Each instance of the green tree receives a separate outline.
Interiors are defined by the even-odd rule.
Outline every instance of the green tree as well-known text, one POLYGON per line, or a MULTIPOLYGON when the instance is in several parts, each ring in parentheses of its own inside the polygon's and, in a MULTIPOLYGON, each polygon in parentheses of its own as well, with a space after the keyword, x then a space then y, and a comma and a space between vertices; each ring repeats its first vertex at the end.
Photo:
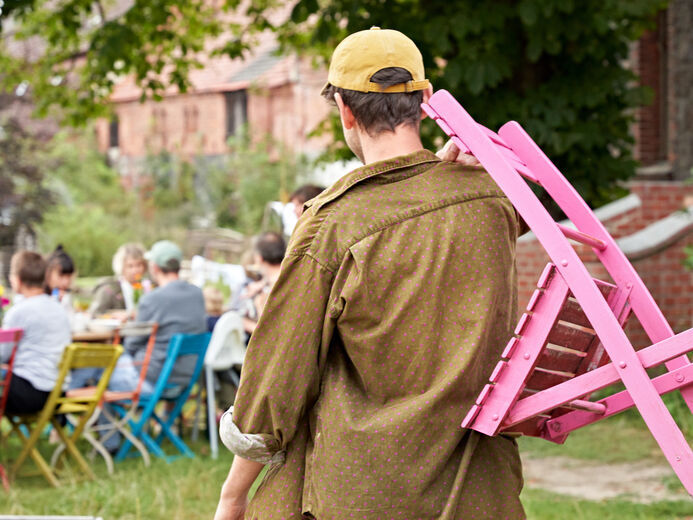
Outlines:
MULTIPOLYGON (((30 89, 39 115, 53 114, 71 124, 81 124, 94 117, 106 115, 109 110, 108 101, 115 85, 125 76, 131 75, 142 90, 142 97, 159 99, 170 85, 183 92, 189 87, 189 72, 200 65, 199 58, 209 40, 218 37, 225 29, 240 31, 240 27, 220 17, 215 3, 204 0, 136 0, 132 2, 115 2, 107 0, 5 0, 0 6, 0 22, 4 36, 0 42, 0 87, 7 91, 14 91, 19 87, 22 93, 30 89), (17 42, 24 42, 32 48, 32 58, 27 60, 17 49, 17 42)), ((232 38, 223 41, 219 50, 237 56, 247 49, 246 44, 232 38)))
MULTIPOLYGON (((519 120, 589 202, 598 205, 614 197, 618 183, 634 173, 629 127, 633 120, 632 109, 646 102, 649 94, 637 85, 635 75, 625 67, 630 44, 653 22, 655 13, 666 6, 666 0, 461 0, 297 0, 288 18, 276 15, 287 6, 283 0, 223 0, 217 4, 203 0, 136 0, 120 13, 98 0, 5 0, 0 22, 12 16, 15 39, 42 38, 46 51, 31 62, 14 59, 6 49, 11 38, 4 39, 0 51, 0 86, 11 91, 19 85, 29 85, 41 114, 58 105, 66 122, 79 123, 107 111, 109 96, 120 77, 131 74, 146 96, 159 98, 170 84, 184 92, 189 86, 188 73, 198 65, 201 51, 221 52, 236 58, 253 45, 259 31, 276 30, 284 49, 314 54, 318 62, 326 59, 338 41, 351 32, 375 25, 399 29, 410 36, 423 52, 427 73, 436 88, 449 89, 478 120, 493 128, 510 119, 519 120), (245 16, 243 25, 228 23, 231 12, 245 16)), ((432 144, 432 135, 440 135, 429 122, 423 127, 427 146, 432 144)), ((332 121, 327 123, 338 135, 340 128, 332 121)))
MULTIPOLYGON (((494 129, 510 119, 519 121, 591 204, 600 205, 620 193, 616 183, 632 176, 636 165, 631 152, 632 138, 629 129, 633 121, 632 109, 649 101, 649 91, 637 86, 636 75, 625 66, 631 43, 653 24, 655 14, 667 4, 661 0, 495 0, 490 2, 431 0, 332 0, 328 1, 298 0, 289 20, 274 27, 286 48, 307 49, 324 60, 340 40, 348 34, 374 25, 399 30, 411 37, 422 51, 427 74, 436 89, 448 89, 477 120, 494 129)), ((432 144, 431 136, 442 134, 429 123, 424 128, 428 146, 432 144)))
POLYGON ((0 246, 13 247, 18 232, 22 226, 31 233, 44 214, 53 204, 53 194, 43 184, 44 172, 35 161, 36 155, 40 153, 44 144, 28 132, 14 118, 0 123, 0 246))

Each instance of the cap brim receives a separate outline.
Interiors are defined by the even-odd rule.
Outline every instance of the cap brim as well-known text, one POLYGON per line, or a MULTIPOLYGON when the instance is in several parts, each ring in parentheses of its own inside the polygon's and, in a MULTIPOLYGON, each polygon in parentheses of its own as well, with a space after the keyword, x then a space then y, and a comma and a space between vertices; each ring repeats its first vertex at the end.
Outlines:
POLYGON ((328 82, 326 82, 320 93, 320 95, 324 97, 327 91, 330 86, 330 83, 328 82))

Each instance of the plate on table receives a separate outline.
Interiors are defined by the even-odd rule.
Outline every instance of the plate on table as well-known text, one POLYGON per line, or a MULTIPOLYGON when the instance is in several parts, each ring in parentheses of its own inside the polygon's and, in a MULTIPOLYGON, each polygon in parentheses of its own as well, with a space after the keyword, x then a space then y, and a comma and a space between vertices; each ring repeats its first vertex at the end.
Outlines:
POLYGON ((103 333, 112 332, 119 328, 121 324, 120 320, 111 318, 92 319, 88 324, 88 330, 92 332, 103 333))

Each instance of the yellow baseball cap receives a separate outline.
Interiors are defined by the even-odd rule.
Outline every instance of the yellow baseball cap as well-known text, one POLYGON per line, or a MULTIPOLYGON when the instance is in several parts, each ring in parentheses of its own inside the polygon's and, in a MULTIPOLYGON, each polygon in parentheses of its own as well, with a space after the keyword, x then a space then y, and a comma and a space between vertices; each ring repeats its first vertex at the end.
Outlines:
POLYGON ((363 30, 350 35, 337 46, 332 56, 328 74, 328 84, 340 88, 362 92, 397 93, 425 90, 430 84, 425 77, 422 55, 412 40, 399 31, 393 30, 383 30, 378 27, 373 27, 369 30, 363 30), (411 73, 413 79, 405 83, 390 86, 385 88, 369 80, 379 70, 390 67, 400 67, 411 73))

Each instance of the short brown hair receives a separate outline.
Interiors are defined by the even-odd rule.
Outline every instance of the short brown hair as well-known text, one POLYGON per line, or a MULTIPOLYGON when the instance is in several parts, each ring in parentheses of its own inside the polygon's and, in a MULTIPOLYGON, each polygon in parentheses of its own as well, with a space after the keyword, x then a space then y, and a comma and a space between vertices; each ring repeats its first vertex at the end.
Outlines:
POLYGON ((297 200, 301 205, 310 200, 314 198, 324 191, 324 188, 316 185, 307 184, 301 186, 294 191, 289 198, 290 201, 297 200))
MULTIPOLYGON (((417 91, 406 93, 383 93, 371 92, 367 93, 344 89, 329 84, 323 91, 323 96, 329 101, 334 103, 334 94, 339 92, 345 105, 350 108, 359 126, 369 134, 374 137, 386 131, 394 132, 396 127, 403 124, 418 128, 420 122, 421 106, 423 99, 423 91, 417 91)), ((386 88, 390 86, 405 83, 412 80, 411 74, 405 69, 398 67, 390 67, 379 70, 369 80, 386 88)))
POLYGON ((11 261, 10 272, 14 275, 16 275, 22 284, 28 287, 43 287, 46 271, 47 263, 42 256, 34 252, 23 250, 13 254, 11 261))

